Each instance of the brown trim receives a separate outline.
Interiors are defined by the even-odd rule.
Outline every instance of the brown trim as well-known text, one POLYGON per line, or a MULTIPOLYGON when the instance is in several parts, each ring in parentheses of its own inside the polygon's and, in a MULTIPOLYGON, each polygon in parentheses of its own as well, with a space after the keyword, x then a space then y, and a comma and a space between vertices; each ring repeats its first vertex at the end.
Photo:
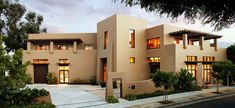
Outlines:
POLYGON ((52 41, 56 43, 61 43, 66 42, 64 43, 77 41, 78 43, 82 43, 83 42, 80 38, 78 39, 30 39, 26 40, 29 42, 36 43, 48 43, 52 41))
POLYGON ((71 63, 56 63, 59 65, 69 65, 71 63))
POLYGON ((50 64, 48 63, 30 63, 33 65, 37 65, 40 64, 38 65, 43 64, 50 64))

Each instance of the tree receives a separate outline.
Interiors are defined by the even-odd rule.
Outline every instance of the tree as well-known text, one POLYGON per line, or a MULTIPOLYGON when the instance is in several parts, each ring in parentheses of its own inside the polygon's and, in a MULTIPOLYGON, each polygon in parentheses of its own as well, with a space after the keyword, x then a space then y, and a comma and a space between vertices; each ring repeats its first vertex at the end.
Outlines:
POLYGON ((25 7, 20 4, 16 1, 4 0, 0 0, 0 28, 1 32, 0 33, 3 37, 4 35, 4 43, 6 46, 6 47, 7 52, 14 52, 18 49, 22 48, 26 49, 26 39, 28 38, 28 34, 31 33, 35 33, 46 32, 46 28, 42 29, 40 27, 43 21, 43 17, 33 12, 29 12, 26 14, 25 15, 26 11, 25 7), (25 16, 23 21, 23 16, 25 16))
POLYGON ((235 23, 235 6, 234 8, 235 3, 231 0, 114 0, 114 2, 119 1, 127 6, 133 6, 138 5, 142 8, 149 12, 159 13, 160 15, 165 14, 169 17, 173 18, 174 19, 182 15, 192 23, 194 23, 196 19, 197 19, 201 20, 202 24, 209 24, 212 26, 214 26, 214 30, 220 30, 224 28, 228 28, 235 23))
POLYGON ((234 57, 235 53, 235 44, 230 46, 227 48, 227 53, 226 53, 229 61, 230 59, 234 65, 235 63, 235 55, 234 57))
POLYGON ((182 91, 180 92, 188 91, 192 90, 195 85, 193 84, 194 78, 192 73, 190 73, 185 69, 181 69, 181 71, 176 74, 178 78, 178 81, 176 85, 175 84, 175 89, 182 91))
MULTIPOLYGON (((233 64, 229 61, 223 61, 219 62, 216 62, 212 64, 213 72, 212 70, 212 74, 211 72, 213 78, 216 78, 217 92, 219 92, 219 86, 220 80, 222 80, 224 85, 227 85, 227 82, 228 78, 231 79, 233 74, 232 74, 234 70, 232 69, 235 69, 233 64)), ((230 83, 232 80, 229 80, 230 83)))
POLYGON ((156 87, 163 87, 163 95, 164 93, 163 97, 163 101, 164 103, 168 103, 167 90, 168 90, 174 86, 176 83, 177 85, 178 80, 177 76, 174 74, 176 73, 170 72, 157 71, 152 75, 152 79, 156 87))

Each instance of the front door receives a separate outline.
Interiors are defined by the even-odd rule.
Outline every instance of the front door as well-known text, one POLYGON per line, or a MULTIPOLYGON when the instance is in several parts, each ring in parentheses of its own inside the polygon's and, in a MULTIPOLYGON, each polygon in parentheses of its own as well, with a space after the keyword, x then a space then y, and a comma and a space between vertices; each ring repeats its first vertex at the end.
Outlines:
POLYGON ((59 77, 60 81, 59 79, 60 83, 64 84, 62 83, 68 83, 69 79, 69 66, 67 65, 63 65, 61 66, 60 64, 59 69, 59 77))
POLYGON ((46 64, 35 64, 34 67, 34 83, 46 83, 47 82, 46 77, 46 76, 48 72, 48 65, 46 64))
POLYGON ((107 67, 107 58, 102 58, 101 61, 101 74, 102 72, 101 76, 101 80, 105 82, 106 81, 107 67))

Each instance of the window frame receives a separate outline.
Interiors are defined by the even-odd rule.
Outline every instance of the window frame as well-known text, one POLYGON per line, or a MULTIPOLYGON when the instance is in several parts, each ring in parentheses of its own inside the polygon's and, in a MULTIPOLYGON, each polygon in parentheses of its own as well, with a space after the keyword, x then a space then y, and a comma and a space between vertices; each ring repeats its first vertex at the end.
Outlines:
POLYGON ((147 39, 147 49, 160 49, 161 45, 161 42, 160 37, 155 37, 153 38, 147 39), (156 39, 156 47, 154 44, 153 47, 150 47, 152 43, 153 45, 154 43, 154 39, 156 39), (152 41, 152 42, 151 43, 151 41, 152 41))

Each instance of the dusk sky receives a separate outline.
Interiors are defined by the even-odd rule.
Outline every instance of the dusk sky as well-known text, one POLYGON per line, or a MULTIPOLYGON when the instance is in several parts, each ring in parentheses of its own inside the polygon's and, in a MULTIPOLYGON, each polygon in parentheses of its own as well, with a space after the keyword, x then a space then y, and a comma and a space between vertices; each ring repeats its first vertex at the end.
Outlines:
POLYGON ((117 3, 113 3, 112 0, 20 0, 20 2, 26 7, 28 11, 32 11, 43 16, 44 18, 43 27, 46 27, 48 29, 48 33, 67 33, 90 32, 96 32, 96 23, 112 15, 117 13, 141 18, 146 19, 148 23, 148 27, 150 27, 162 24, 169 24, 186 28, 198 30, 202 31, 211 32, 215 34, 223 35, 224 37, 219 40, 221 42, 230 42, 235 43, 235 25, 228 29, 224 29, 218 32, 213 32, 213 27, 210 27, 210 25, 201 25, 199 21, 194 24, 189 24, 187 20, 186 21, 183 17, 179 17, 176 22, 176 20, 170 20, 172 19, 165 16, 160 17, 158 14, 153 13, 149 13, 137 6, 133 7, 127 7, 123 4, 117 3))

